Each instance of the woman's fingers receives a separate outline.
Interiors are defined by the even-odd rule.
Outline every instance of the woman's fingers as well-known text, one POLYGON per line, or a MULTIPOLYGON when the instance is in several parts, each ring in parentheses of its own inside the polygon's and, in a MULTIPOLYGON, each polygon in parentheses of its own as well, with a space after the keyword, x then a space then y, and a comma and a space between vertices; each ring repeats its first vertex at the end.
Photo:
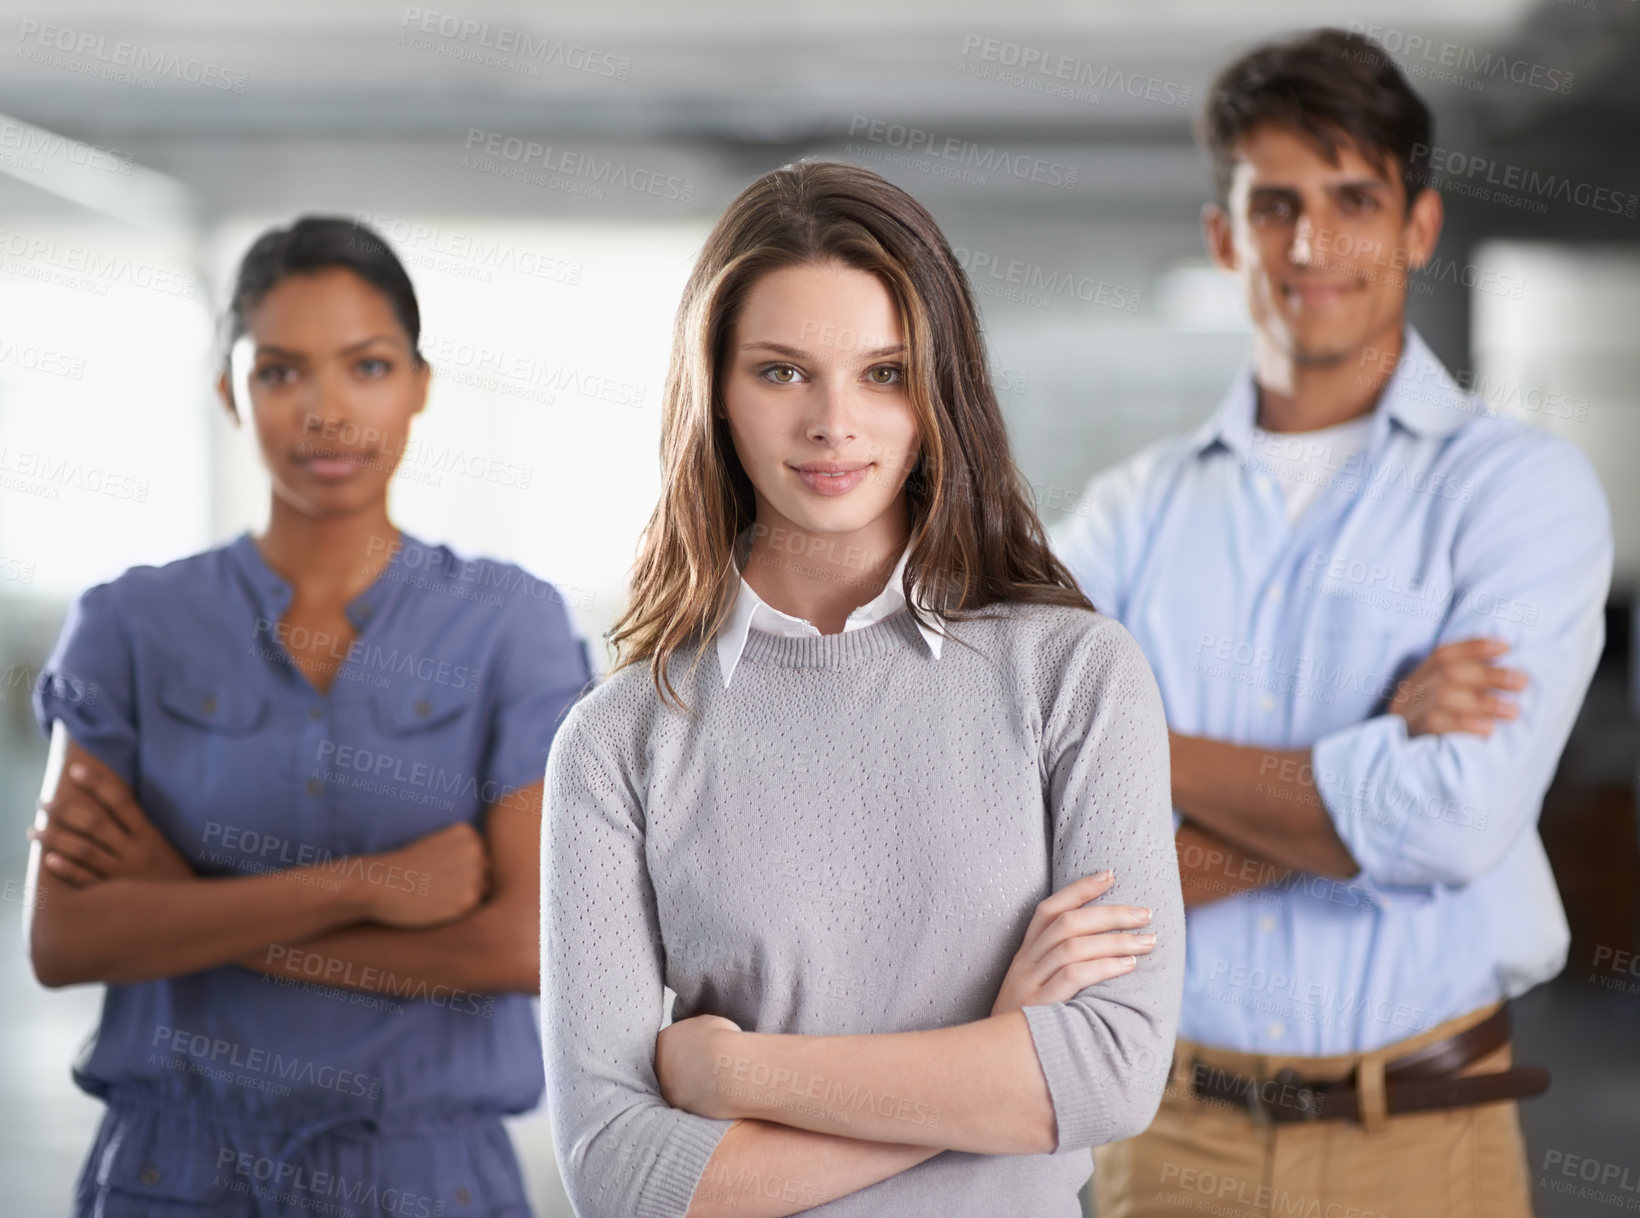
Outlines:
POLYGON ((1109 892, 1115 878, 1108 870, 1079 878, 1040 902, 994 1003, 993 1013, 1014 1010, 1028 1004, 1063 1001, 1090 985, 1133 969, 1129 958, 1151 951, 1155 935, 1139 933, 1151 917, 1148 908, 1124 905, 1101 906, 1090 903, 1109 892))
POLYGON ((55 851, 48 851, 44 854, 42 864, 56 875, 75 887, 83 887, 100 881, 105 878, 90 871, 80 864, 55 851))
POLYGON ((94 798, 117 829, 128 837, 134 837, 138 826, 143 818, 141 810, 125 789, 124 785, 110 773, 76 762, 68 767, 68 775, 80 788, 94 798))
POLYGON ((1039 916, 1044 915, 1050 921, 1062 913, 1078 908, 1108 891, 1114 881, 1113 871, 1107 870, 1081 877, 1039 902, 1037 912, 1039 916))
MULTIPOLYGON (((109 818, 83 797, 72 797, 38 804, 35 822, 27 834, 32 840, 49 834, 53 840, 43 843, 52 848, 58 840, 72 837, 90 845, 106 863, 119 861, 122 836, 109 818)), ((79 857, 79 851, 73 851, 73 857, 79 857)))
POLYGON ((1068 1001, 1085 988, 1132 972, 1136 965, 1136 958, 1132 955, 1092 960, 1070 964, 1060 969, 1038 988, 1029 1005, 1043 1005, 1068 1001))
POLYGON ((1152 912, 1145 907, 1129 905, 1096 905, 1065 912, 1057 919, 1050 932, 1058 938, 1063 938, 1144 927, 1151 921, 1152 912))
POLYGON ((1035 941, 1054 920, 1064 913, 1074 910, 1108 892, 1114 881, 1113 871, 1107 870, 1079 878, 1039 902, 1022 940, 1021 951, 1033 947, 1035 941))
POLYGON ((32 827, 27 836, 38 842, 44 852, 43 863, 52 869, 54 873, 79 883, 105 879, 117 861, 93 842, 76 834, 57 829, 32 827))
POLYGON ((1033 1003, 1049 1003, 1066 1001, 1088 986, 1131 972, 1136 967, 1137 959, 1153 950, 1156 939, 1155 933, 1108 933, 1079 936, 1064 942, 1046 956, 1034 971, 1032 988, 1034 992, 1033 1003))
POLYGON ((1151 911, 1143 907, 1124 905, 1090 905, 1061 912, 1019 955, 1030 965, 1036 965, 1061 944, 1078 937, 1143 927, 1150 921, 1151 911))
POLYGON ((1118 959, 1132 955, 1146 954, 1153 949, 1156 939, 1155 933, 1111 933, 1079 936, 1061 943, 1043 957, 1038 966, 1038 973, 1044 979, 1066 966, 1097 959, 1118 959))

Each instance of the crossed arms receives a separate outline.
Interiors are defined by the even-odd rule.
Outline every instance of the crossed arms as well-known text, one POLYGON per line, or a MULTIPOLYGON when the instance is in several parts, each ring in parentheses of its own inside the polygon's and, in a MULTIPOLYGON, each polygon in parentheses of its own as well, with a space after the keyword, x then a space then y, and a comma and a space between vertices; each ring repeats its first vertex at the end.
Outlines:
POLYGON ((114 771, 72 740, 59 720, 31 838, 25 897, 26 935, 35 976, 45 985, 141 982, 234 963, 263 973, 382 993, 439 985, 477 993, 536 992, 540 784, 514 792, 486 809, 483 836, 461 821, 396 850, 255 875, 201 878, 145 815, 127 785, 114 771))
POLYGON ((694 1016, 661 1029, 664 987, 660 903, 647 865, 645 785, 623 758, 643 755, 635 742, 613 758, 574 713, 561 729, 548 764, 542 987, 549 1104, 558 1158, 571 1201, 586 1218, 637 1213, 693 1218, 779 1218, 876 1184, 948 1149, 993 1155, 1041 1155, 1130 1136, 1147 1126, 1160 1099, 1176 1028, 1183 967, 1182 919, 1168 810, 1165 724, 1154 680, 1130 636, 1113 622, 1085 654, 1109 657, 1111 671, 1085 674, 1121 692, 1114 698, 1063 698, 1070 710, 1043 725, 1047 807, 1054 815, 1053 894, 1039 905, 988 1016, 951 1026, 871 1035, 807 1036, 745 1032, 715 1015, 694 1016), (1134 942, 1118 907, 1087 904, 1108 889, 1108 880, 1088 873, 1108 866, 1154 909, 1155 951, 1134 942), (834 1096, 864 1093, 893 1099, 870 1109, 839 1104, 834 1096), (1135 969, 1098 962, 1140 956, 1135 969))

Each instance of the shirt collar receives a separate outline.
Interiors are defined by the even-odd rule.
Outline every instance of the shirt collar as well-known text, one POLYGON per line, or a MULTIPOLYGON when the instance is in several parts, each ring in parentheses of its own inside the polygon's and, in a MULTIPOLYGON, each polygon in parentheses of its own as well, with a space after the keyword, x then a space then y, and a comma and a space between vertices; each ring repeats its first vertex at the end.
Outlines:
MULTIPOLYGON (((820 635, 820 631, 809 622, 775 609, 762 600, 742 576, 734 593, 735 598, 729 619, 718 632, 715 643, 724 686, 728 687, 753 627, 770 628, 777 632, 820 635)), ((882 591, 870 601, 850 613, 849 619, 859 617, 882 620, 905 605, 901 582, 911 547, 908 542, 882 591)), ((934 659, 940 658, 944 636, 928 624, 916 623, 934 659)), ((737 537, 732 561, 738 570, 744 563, 752 533, 749 527, 737 537)))
MULTIPOLYGON (((272 570, 248 529, 229 544, 228 551, 251 590, 254 601, 261 616, 271 622, 280 620, 291 605, 293 590, 289 582, 272 570)), ((395 548, 389 561, 370 586, 347 604, 345 612, 355 630, 360 630, 384 609, 389 599, 404 583, 400 570, 407 550, 426 551, 423 543, 400 529, 401 544, 395 548)))
MULTIPOLYGON (((1391 420, 1416 435, 1439 438, 1452 433, 1478 414, 1488 413, 1484 405, 1462 390, 1413 327, 1404 328, 1401 356, 1374 409, 1375 420, 1368 446, 1376 446, 1391 420)), ((1218 442, 1244 458, 1249 455, 1256 422, 1257 391, 1250 365, 1235 378, 1213 415, 1191 436, 1192 451, 1199 455, 1218 442)))

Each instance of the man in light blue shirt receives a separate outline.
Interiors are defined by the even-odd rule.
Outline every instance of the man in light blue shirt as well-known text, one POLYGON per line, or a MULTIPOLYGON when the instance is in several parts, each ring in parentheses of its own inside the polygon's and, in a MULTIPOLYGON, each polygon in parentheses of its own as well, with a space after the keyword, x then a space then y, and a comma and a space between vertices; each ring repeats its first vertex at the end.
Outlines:
POLYGON ((1095 1153, 1100 1218, 1198 1210, 1205 1197, 1307 1212, 1445 1213, 1449 1196, 1489 1216, 1531 1213, 1514 1097, 1542 1088, 1530 1071, 1511 1071, 1502 1002, 1557 974, 1565 963, 1568 929, 1535 823, 1600 652, 1613 553, 1609 513, 1591 464, 1570 442, 1504 418, 1460 390, 1405 319, 1406 275, 1432 257, 1442 218, 1439 198, 1428 186, 1429 113, 1382 50, 1361 36, 1323 31, 1255 51, 1224 70, 1209 98, 1203 133, 1218 174, 1218 200, 1203 211, 1211 255, 1242 284, 1254 326, 1253 359, 1207 422, 1092 479, 1079 510, 1053 531, 1054 547, 1095 605, 1131 630, 1154 668, 1172 731, 1174 796, 1188 911, 1187 980, 1174 1085, 1149 1133, 1095 1153))

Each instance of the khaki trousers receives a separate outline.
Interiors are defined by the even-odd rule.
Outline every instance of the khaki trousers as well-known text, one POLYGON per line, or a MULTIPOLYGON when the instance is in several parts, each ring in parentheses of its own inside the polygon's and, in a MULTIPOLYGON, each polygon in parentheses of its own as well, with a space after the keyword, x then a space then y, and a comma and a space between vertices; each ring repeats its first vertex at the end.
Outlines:
MULTIPOLYGON (((1327 1057, 1256 1055, 1209 1048, 1181 1039, 1157 1118, 1142 1135, 1094 1149, 1093 1194, 1098 1218, 1140 1218, 1184 1214, 1242 1218, 1531 1218, 1531 1187, 1515 1101, 1387 1116, 1381 1086, 1385 1062, 1478 1024, 1498 1008, 1494 1004, 1368 1054, 1327 1057), (1196 1099, 1189 1090, 1192 1058, 1244 1076, 1266 1078, 1289 1066, 1305 1079, 1330 1081, 1347 1077, 1361 1064, 1362 1123, 1340 1120, 1279 1124, 1258 1124, 1243 1107, 1196 1099)), ((1507 1044, 1459 1073, 1490 1073, 1510 1067, 1512 1048, 1507 1044)))

